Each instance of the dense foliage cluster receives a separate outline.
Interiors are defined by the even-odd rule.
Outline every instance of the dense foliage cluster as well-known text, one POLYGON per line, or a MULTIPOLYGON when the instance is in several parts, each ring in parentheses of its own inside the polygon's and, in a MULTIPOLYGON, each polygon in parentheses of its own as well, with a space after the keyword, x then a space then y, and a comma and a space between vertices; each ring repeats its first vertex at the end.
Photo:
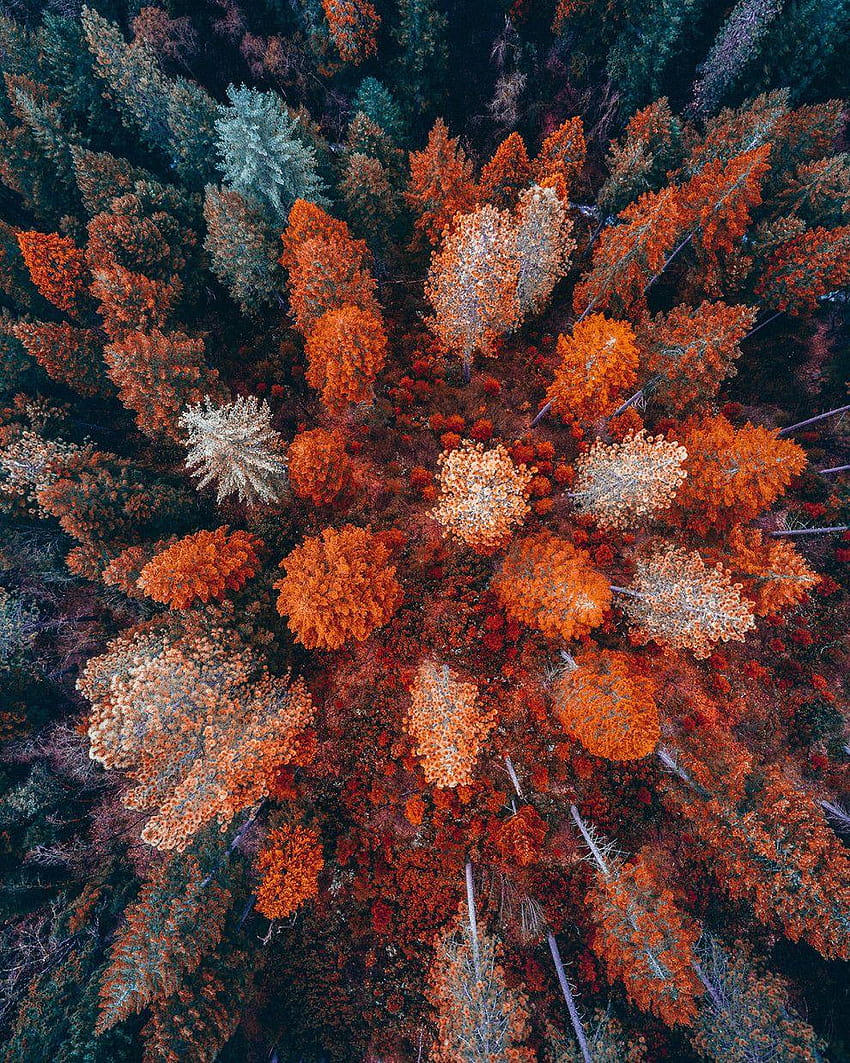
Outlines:
POLYGON ((3 777, 0 781, 0 1059, 5 1063, 326 1063, 671 1063, 850 1060, 850 720, 850 488, 850 315, 850 163, 846 132, 848 0, 467 0, 167 0, 17 1, 0 5, 0 693, 3 777))

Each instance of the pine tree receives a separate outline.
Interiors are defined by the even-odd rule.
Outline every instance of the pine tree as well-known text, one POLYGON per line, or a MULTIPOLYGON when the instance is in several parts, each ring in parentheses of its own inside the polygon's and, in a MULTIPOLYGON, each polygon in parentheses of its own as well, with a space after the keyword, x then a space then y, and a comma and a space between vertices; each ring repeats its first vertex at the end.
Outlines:
POLYGON ((275 305, 282 282, 277 260, 277 251, 265 218, 236 191, 209 185, 205 188, 204 213, 207 229, 204 246, 210 257, 212 270, 239 304, 244 313, 250 313, 266 305, 275 305))
POLYGON ((430 131, 427 144, 421 152, 410 152, 410 176, 405 198, 415 217, 415 230, 435 246, 455 215, 472 211, 477 197, 477 191, 473 178, 472 166, 458 140, 450 137, 445 123, 439 118, 430 131))
POLYGON ((601 527, 627 528, 668 508, 688 473, 684 467, 688 452, 684 447, 661 436, 648 437, 642 429, 636 434, 628 434, 620 443, 606 444, 599 439, 576 462, 576 477, 572 498, 578 507, 591 513, 601 527))
POLYGON ((259 566, 257 553, 264 543, 249 533, 241 531, 230 533, 226 526, 211 532, 203 530, 180 539, 155 555, 141 570, 137 586, 150 598, 176 609, 185 609, 199 602, 205 603, 222 599, 230 591, 238 591, 256 572, 259 566))
POLYGON ((426 781, 442 789, 470 783, 482 745, 495 724, 495 713, 484 711, 479 703, 479 692, 475 683, 462 681, 448 665, 426 659, 417 668, 410 693, 411 701, 406 720, 406 728, 415 742, 414 753, 422 759, 422 766, 426 781))
POLYGON ((271 676, 254 652, 242 646, 235 634, 195 625, 188 616, 183 630, 171 631, 167 626, 123 634, 112 641, 103 655, 90 659, 78 682, 79 691, 92 703, 89 724, 90 756, 107 767, 124 769, 134 785, 122 795, 125 806, 150 815, 141 833, 142 839, 158 849, 183 851, 201 827, 215 821, 224 828, 239 811, 267 796, 275 771, 295 757, 298 737, 313 716, 312 702, 303 682, 271 676))
POLYGON ((475 351, 489 353, 495 340, 513 329, 519 323, 521 312, 518 294, 519 264, 516 247, 516 231, 510 216, 490 206, 483 206, 470 213, 456 216, 440 250, 433 256, 426 286, 426 295, 435 313, 429 324, 443 343, 462 358, 465 374, 469 378, 475 351))
POLYGON ((260 92, 250 88, 229 86, 227 92, 230 106, 220 105, 215 125, 220 168, 225 184, 261 210, 269 224, 284 228, 293 204, 300 199, 324 204, 323 184, 316 172, 316 152, 297 135, 298 120, 292 117, 275 94, 260 92))
POLYGON ((740 595, 741 584, 735 584, 722 565, 706 566, 699 554, 671 545, 640 559, 637 564, 634 581, 630 589, 615 588, 626 597, 625 608, 631 620, 655 641, 675 649, 690 649, 698 659, 709 657, 717 641, 742 641, 755 624, 750 606, 740 595))
POLYGON ((230 893, 214 882, 205 887, 202 883, 202 872, 193 854, 173 856, 155 867, 151 876, 143 885, 138 897, 127 909, 112 946, 100 989, 101 1009, 96 1031, 99 1035, 135 1012, 139 1012, 157 1000, 173 995, 183 977, 197 969, 207 953, 213 950, 221 939, 224 920, 230 905, 230 893))
POLYGON ((553 689, 554 711, 567 734, 581 742, 591 754, 624 761, 645 757, 653 751, 660 737, 658 709, 654 698, 655 685, 652 679, 636 667, 633 658, 628 654, 615 651, 588 649, 574 657, 576 667, 565 670, 558 678, 553 689))
POLYGON ((336 529, 325 527, 320 536, 308 537, 280 562, 286 575, 274 585, 279 593, 277 606, 297 640, 308 649, 338 649, 348 640, 362 641, 390 620, 402 601, 402 589, 395 577, 396 568, 389 563, 389 549, 372 533, 349 524, 336 529))
POLYGON ((482 444, 466 440, 460 446, 440 455, 438 480, 440 492, 432 514, 446 531, 477 552, 490 553, 504 545, 530 512, 527 496, 532 475, 524 465, 516 465, 502 444, 486 450, 482 444))
POLYGON ((281 437, 271 426, 271 411, 267 403, 254 397, 238 396, 233 402, 218 406, 207 397, 204 401, 184 409, 179 419, 179 428, 183 431, 187 449, 186 466, 198 480, 198 490, 215 483, 219 502, 233 494, 246 503, 278 501, 286 482, 286 465, 281 437))
POLYGON ((104 354, 110 378, 116 386, 122 403, 135 413, 139 430, 153 436, 164 435, 176 441, 181 437, 179 418, 185 407, 211 395, 218 397, 221 393, 217 371, 208 369, 205 363, 203 340, 178 332, 166 333, 156 330, 149 333, 131 332, 107 346, 104 354))
POLYGON ((551 638, 566 641, 584 636, 602 623, 604 615, 611 603, 611 589, 606 578, 592 566, 590 555, 567 540, 544 532, 518 541, 512 546, 491 582, 491 586, 509 616, 551 638))

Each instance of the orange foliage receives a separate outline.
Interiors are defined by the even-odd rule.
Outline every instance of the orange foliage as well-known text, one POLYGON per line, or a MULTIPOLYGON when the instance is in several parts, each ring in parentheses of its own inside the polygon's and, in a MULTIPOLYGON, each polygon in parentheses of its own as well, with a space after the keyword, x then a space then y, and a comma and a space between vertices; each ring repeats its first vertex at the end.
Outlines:
POLYGON ((523 139, 518 132, 514 132, 501 142, 490 160, 482 169, 479 184, 481 197, 487 202, 499 209, 510 209, 515 205, 521 191, 530 184, 532 176, 532 168, 523 139))
POLYGON ((361 641, 389 620, 401 603, 402 589, 395 577, 396 567, 387 564, 390 552, 379 538, 368 531, 349 524, 338 529, 326 528, 319 536, 307 538, 280 563, 286 575, 274 585, 279 592, 277 606, 298 641, 308 649, 337 649, 350 639, 361 641))
POLYGON ((591 942, 592 948, 604 962, 610 978, 622 981, 629 997, 638 1007, 657 1016, 670 1025, 691 1023, 696 1013, 696 1001, 705 991, 694 969, 696 958, 694 947, 700 936, 700 928, 677 908, 672 893, 662 885, 661 873, 647 857, 639 853, 631 862, 617 867, 608 877, 600 874, 586 897, 599 927, 591 942))
POLYGON ((689 454, 685 466, 688 476, 677 495, 675 509, 684 524, 705 532, 710 527, 727 528, 736 523, 746 523, 761 513, 780 497, 791 481, 807 464, 806 452, 793 441, 778 438, 776 431, 747 423, 739 428, 734 427, 722 414, 711 417, 691 418, 675 434, 689 454))
POLYGON ((218 629, 204 630, 188 621, 180 637, 165 630, 132 630, 112 640, 105 654, 88 660, 77 687, 90 702, 90 756, 108 768, 122 768, 136 785, 121 797, 127 808, 152 813, 142 832, 142 839, 162 850, 184 850, 201 827, 216 820, 225 828, 236 813, 268 795, 271 784, 281 765, 295 758, 297 739, 313 715, 312 701, 303 682, 270 676, 262 662, 233 636, 218 629))
POLYGON ((332 412, 341 412, 350 403, 370 403, 374 398, 373 387, 375 378, 385 362, 387 350, 387 339, 381 319, 373 312, 360 309, 354 305, 344 305, 337 309, 328 310, 314 325, 308 335, 305 350, 308 361, 307 382, 321 394, 323 405, 332 412))
POLYGON ((544 532, 515 543, 490 583, 509 615, 553 639, 569 640, 581 637, 600 624, 611 601, 611 590, 607 579, 590 564, 590 556, 586 551, 575 548, 569 541, 544 532))
POLYGON ((43 296, 56 307, 72 315, 79 309, 79 303, 84 291, 87 274, 84 255, 70 238, 55 234, 48 234, 35 231, 23 231, 16 234, 21 253, 34 285, 43 296))
POLYGON ((10 330, 23 345, 26 350, 44 369, 48 376, 64 384, 83 395, 92 396, 111 392, 104 368, 100 337, 94 329, 77 328, 66 322, 52 323, 34 323, 22 321, 15 324, 10 330))
POLYGON ((569 200, 581 175, 586 159, 586 146, 581 118, 575 117, 567 120, 545 139, 539 153, 534 161, 534 176, 537 183, 542 185, 549 184, 554 186, 564 201, 569 200))
POLYGON ((758 616, 774 615, 805 600, 807 590, 819 582, 819 578, 788 540, 772 538, 757 528, 735 527, 730 533, 726 541, 729 552, 727 563, 737 578, 741 579, 743 592, 753 603, 754 612, 758 616))
POLYGON ((411 689, 411 703, 407 719, 407 729, 416 742, 414 752, 422 758, 422 765, 426 780, 440 788, 451 788, 472 782, 472 773, 482 745, 495 723, 495 713, 482 711, 478 704, 478 689, 474 683, 460 681, 448 665, 426 660, 419 665, 411 689))
POLYGON ((667 787, 675 808, 684 813, 709 850, 718 879, 733 898, 749 901, 758 920, 768 926, 780 925, 792 941, 805 940, 828 959, 850 959, 850 932, 847 914, 850 909, 850 857, 825 820, 823 812, 813 796, 791 785, 776 766, 754 772, 748 756, 731 746, 726 732, 710 763, 685 755, 678 758, 691 783, 682 784, 672 776, 667 787))
POLYGON ((652 381, 652 396, 676 412, 699 398, 710 399, 716 395, 723 380, 736 372, 734 364, 740 355, 740 343, 753 326, 757 313, 755 309, 742 305, 728 306, 724 303, 705 300, 696 309, 683 304, 675 307, 668 313, 645 319, 638 332, 643 375, 652 381))
POLYGON ((784 242, 770 255, 763 274, 756 287, 757 294, 773 306, 793 314, 815 310, 820 297, 830 292, 844 288, 850 281, 850 224, 833 229, 815 227, 784 242))
POLYGON ((505 862, 514 862, 522 867, 530 866, 540 859, 542 845, 548 831, 546 823, 531 805, 524 805, 521 809, 502 823, 499 828, 496 839, 496 845, 505 862))
POLYGON ((177 441, 182 440, 182 433, 178 425, 179 416, 185 407, 206 397, 220 395, 217 370, 208 369, 205 363, 203 341, 180 332, 165 333, 155 330, 150 333, 130 332, 108 346, 104 355, 110 377, 118 389, 121 402, 136 414, 136 422, 141 430, 150 435, 164 434, 177 441))
POLYGON ((769 169, 770 144, 764 144, 752 150, 741 153, 730 160, 716 159, 707 162, 679 191, 680 207, 687 219, 686 228, 698 230, 698 245, 715 259, 718 254, 731 252, 749 227, 752 210, 761 203, 761 185, 769 169))
POLYGON ((288 274, 291 312, 296 328, 306 336, 325 312, 352 305, 378 318, 379 314, 375 294, 375 282, 368 269, 369 253, 365 241, 353 239, 345 223, 332 217, 319 207, 304 200, 297 200, 290 211, 288 227, 282 236, 283 248, 280 262, 288 274))
POLYGON ((373 5, 367 0, 322 0, 322 6, 325 13, 332 38, 343 61, 359 64, 377 52, 376 33, 381 21, 373 5))
POLYGON ((318 428, 300 433, 293 438, 287 453, 287 464, 290 484, 294 493, 300 498, 312 501, 316 505, 327 505, 333 502, 351 480, 353 465, 346 452, 344 436, 336 430, 329 431, 318 428))
POLYGON ((284 826, 270 831, 256 859, 256 868, 263 880, 257 890, 256 909, 270 919, 284 919, 295 913, 304 902, 318 895, 318 877, 324 867, 324 859, 318 829, 298 826, 284 826))
POLYGON ((457 139, 449 136, 447 127, 442 119, 437 119, 432 127, 425 150, 410 153, 410 176, 405 198, 415 215, 415 229, 433 244, 437 243, 446 227, 456 214, 468 212, 473 209, 477 196, 472 167, 457 139))
POLYGON ((103 327, 109 338, 117 341, 132 331, 148 332, 164 328, 172 310, 180 298, 183 289, 177 276, 166 282, 151 279, 116 264, 111 263, 103 266, 92 266, 92 278, 91 293, 99 302, 99 311, 103 319, 103 327))
POLYGON ((595 243, 591 270, 574 289, 573 306, 575 313, 586 313, 589 308, 612 308, 618 311, 628 311, 643 304, 646 290, 654 277, 660 273, 674 250, 686 223, 678 198, 678 189, 668 186, 658 192, 647 192, 620 214, 621 223, 605 227, 595 243))
POLYGON ((482 444, 465 440, 459 447, 442 453, 438 459, 440 496, 432 513, 435 519, 449 532, 478 552, 489 553, 503 546, 531 510, 526 500, 533 475, 524 465, 516 465, 501 443, 487 451, 482 444))
POLYGON ((645 757, 653 751, 660 737, 658 709, 654 699, 655 685, 651 678, 637 670, 635 657, 616 651, 588 649, 575 657, 577 667, 563 672, 558 678, 553 690, 555 713, 567 733, 581 742, 590 753, 610 759, 626 761, 645 757))
POLYGON ((600 314, 593 314, 573 327, 572 335, 559 335, 557 350, 560 360, 554 379, 546 393, 553 411, 565 420, 582 424, 591 423, 612 413, 618 405, 626 390, 633 387, 637 378, 638 353, 634 332, 628 323, 612 320, 600 314))
POLYGON ((244 530, 230 533, 224 525, 212 532, 201 531, 183 538, 156 555, 141 571, 138 584, 148 597, 177 609, 185 609, 199 601, 205 603, 222 599, 228 591, 237 591, 256 573, 258 566, 257 553, 263 542, 244 530))

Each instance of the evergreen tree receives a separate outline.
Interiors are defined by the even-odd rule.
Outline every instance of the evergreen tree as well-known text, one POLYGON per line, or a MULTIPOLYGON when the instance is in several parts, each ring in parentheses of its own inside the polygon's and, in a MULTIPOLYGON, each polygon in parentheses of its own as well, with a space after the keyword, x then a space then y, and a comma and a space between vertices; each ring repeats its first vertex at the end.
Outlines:
POLYGON ((245 87, 229 86, 227 91, 231 106, 219 106, 216 124, 219 167, 226 185, 257 206, 270 224, 285 227, 291 207, 298 198, 321 204, 326 203, 322 183, 316 172, 316 152, 295 134, 299 121, 291 117, 277 96, 245 87))

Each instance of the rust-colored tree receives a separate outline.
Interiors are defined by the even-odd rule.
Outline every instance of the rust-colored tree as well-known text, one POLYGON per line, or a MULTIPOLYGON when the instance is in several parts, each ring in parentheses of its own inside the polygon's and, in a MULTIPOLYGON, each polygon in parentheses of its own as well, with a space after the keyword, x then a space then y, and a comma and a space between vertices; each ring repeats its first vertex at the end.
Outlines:
POLYGON ((262 878, 257 891, 256 909, 270 919, 286 919, 294 913, 306 902, 318 894, 318 878, 324 867, 324 860, 319 832, 315 828, 284 825, 270 831, 256 859, 256 869, 262 878))
POLYGON ((362 641, 391 618, 401 602, 402 590, 395 577, 395 566, 388 564, 390 552, 380 539, 366 530, 349 524, 338 529, 326 528, 319 536, 307 538, 280 563, 286 575, 274 585, 279 592, 277 606, 298 641, 307 648, 337 649, 349 640, 362 641))
POLYGON ((550 638, 568 641, 585 635, 600 624, 611 602, 611 589, 607 580, 591 563, 590 554, 577 548, 568 540, 544 532, 515 542, 491 582, 491 586, 509 615, 550 638))
POLYGON ((553 687, 554 712, 567 733, 580 741, 591 754, 615 760, 630 760, 645 757, 653 751, 660 737, 658 709, 654 698, 655 684, 632 655, 617 651, 589 649, 574 657, 575 667, 569 667, 562 672, 553 687))
POLYGON ((147 563, 140 573, 138 585, 148 597, 177 609, 185 609, 199 602, 205 603, 222 599, 229 591, 238 591, 256 572, 259 564, 257 554, 263 542, 245 531, 229 532, 228 527, 221 527, 212 532, 201 531, 182 538, 159 553, 147 563))

